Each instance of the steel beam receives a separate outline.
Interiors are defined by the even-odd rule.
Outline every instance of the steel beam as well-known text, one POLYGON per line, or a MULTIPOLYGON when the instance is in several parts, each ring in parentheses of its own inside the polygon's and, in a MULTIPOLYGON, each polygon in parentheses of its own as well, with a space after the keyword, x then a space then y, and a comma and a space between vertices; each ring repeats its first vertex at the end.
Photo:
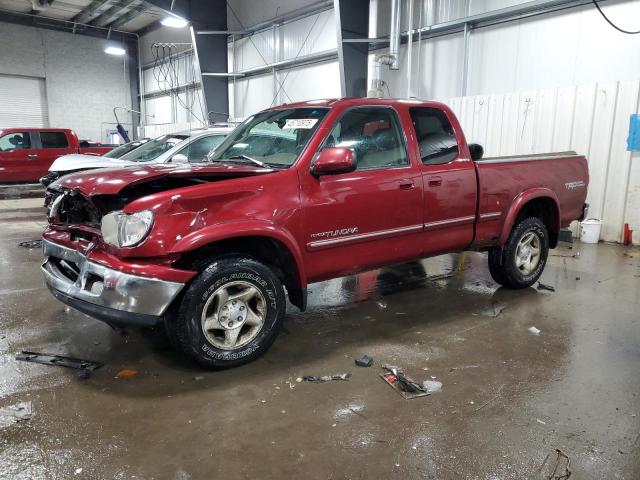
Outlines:
POLYGON ((124 3, 118 2, 98 16, 99 17, 93 19, 90 23, 94 25, 104 25, 109 24, 109 21, 122 12, 127 13, 130 9, 138 4, 141 0, 129 0, 124 3))
POLYGON ((93 0, 90 4, 79 13, 72 18, 72 22, 82 23, 92 19, 97 15, 98 10, 105 4, 112 0, 93 0))
POLYGON ((108 24, 108 28, 120 28, 127 23, 132 20, 136 18, 146 11, 143 4, 134 7, 125 14, 121 16, 112 22, 108 24))
POLYGON ((336 31, 338 43, 337 51, 339 63, 341 91, 342 96, 354 96, 359 97, 366 96, 367 88, 368 60, 368 43, 350 42, 355 39, 368 39, 369 17, 369 0, 334 0, 334 7, 336 23, 336 31))

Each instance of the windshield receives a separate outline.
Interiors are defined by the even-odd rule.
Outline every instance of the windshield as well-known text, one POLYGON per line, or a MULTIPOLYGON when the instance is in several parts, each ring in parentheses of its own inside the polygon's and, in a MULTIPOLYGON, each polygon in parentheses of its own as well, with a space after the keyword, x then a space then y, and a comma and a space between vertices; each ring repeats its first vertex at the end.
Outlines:
POLYGON ((142 145, 149 140, 145 139, 144 140, 136 141, 124 144, 117 147, 112 150, 104 155, 102 156, 109 158, 119 158, 142 145))
POLYGON ((250 118, 234 130, 220 146, 208 157, 212 161, 263 164, 270 167, 283 168, 293 165, 317 129, 329 109, 323 108, 294 108, 261 112, 250 118))
POLYGON ((138 162, 144 162, 152 160, 158 157, 169 150, 177 144, 188 138, 188 135, 172 134, 170 135, 165 135, 149 141, 143 145, 121 156, 120 159, 122 160, 138 162))

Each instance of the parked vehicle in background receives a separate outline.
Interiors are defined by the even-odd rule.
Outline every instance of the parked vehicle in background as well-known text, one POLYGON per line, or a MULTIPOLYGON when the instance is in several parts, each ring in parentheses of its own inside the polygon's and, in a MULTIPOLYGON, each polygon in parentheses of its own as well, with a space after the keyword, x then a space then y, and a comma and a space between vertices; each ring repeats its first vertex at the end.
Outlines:
POLYGON ((277 335, 285 314, 285 293, 300 310, 306 309, 307 284, 402 262, 463 250, 487 251, 490 272, 496 282, 509 288, 525 288, 537 281, 545 266, 549 249, 557 245, 560 228, 583 216, 589 179, 586 158, 571 152, 483 159, 482 146, 468 144, 456 117, 447 106, 434 102, 367 98, 303 102, 259 112, 241 125, 209 156, 210 164, 175 167, 152 166, 71 174, 54 184, 62 192, 51 207, 49 226, 44 233, 44 278, 53 295, 64 303, 112 325, 164 325, 170 339, 181 350, 209 369, 231 367, 251 361, 267 350, 277 335))
POLYGON ((151 139, 146 138, 119 145, 109 152, 101 156, 82 154, 75 154, 65 155, 56 159, 49 168, 49 172, 39 180, 42 185, 46 187, 63 175, 71 173, 90 169, 104 167, 104 158, 117 159, 146 143, 151 139))
MULTIPOLYGON (((227 134, 234 129, 229 126, 218 126, 204 129, 198 129, 160 136, 152 140, 148 140, 122 153, 118 152, 113 155, 104 155, 100 157, 96 157, 77 155, 67 155, 56 160, 49 169, 49 173, 42 179, 42 183, 48 185, 58 178, 69 173, 99 168, 122 167, 150 163, 184 162, 197 163, 206 161, 206 156, 219 144, 223 141, 227 134)), ((121 147, 127 146, 137 142, 132 142, 121 147)))
POLYGON ((59 157, 74 153, 102 155, 112 150, 114 146, 92 146, 82 147, 76 133, 69 129, 12 128, 0 130, 0 183, 19 183, 36 182, 41 177, 46 174, 51 164, 59 157))

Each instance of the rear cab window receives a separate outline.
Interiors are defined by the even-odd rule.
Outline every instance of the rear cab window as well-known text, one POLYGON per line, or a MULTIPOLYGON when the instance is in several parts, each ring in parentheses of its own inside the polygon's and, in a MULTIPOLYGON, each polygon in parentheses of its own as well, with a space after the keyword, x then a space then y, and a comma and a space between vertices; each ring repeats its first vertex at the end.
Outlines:
POLYGON ((29 132, 11 132, 13 133, 8 133, 0 137, 0 151, 5 152, 11 152, 13 151, 31 149, 32 145, 30 134, 29 132))
POLYGON ((423 107, 416 107, 409 109, 420 152, 420 156, 423 164, 428 165, 436 165, 449 163, 454 160, 459 156, 459 147, 452 127, 450 122, 443 111, 437 108, 423 107))
POLYGON ((67 135, 63 132, 40 132, 40 138, 42 149, 68 148, 69 146, 67 135))

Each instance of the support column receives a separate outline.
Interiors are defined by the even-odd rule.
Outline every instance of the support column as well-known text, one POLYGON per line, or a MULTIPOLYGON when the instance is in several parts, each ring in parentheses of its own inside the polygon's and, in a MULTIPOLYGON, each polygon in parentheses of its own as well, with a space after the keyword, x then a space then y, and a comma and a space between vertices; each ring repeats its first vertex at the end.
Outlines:
POLYGON ((369 0, 334 0, 334 6, 338 45, 337 44, 340 75, 341 91, 342 96, 364 97, 367 93, 368 56, 368 42, 348 42, 348 40, 368 38, 369 18, 369 0))

